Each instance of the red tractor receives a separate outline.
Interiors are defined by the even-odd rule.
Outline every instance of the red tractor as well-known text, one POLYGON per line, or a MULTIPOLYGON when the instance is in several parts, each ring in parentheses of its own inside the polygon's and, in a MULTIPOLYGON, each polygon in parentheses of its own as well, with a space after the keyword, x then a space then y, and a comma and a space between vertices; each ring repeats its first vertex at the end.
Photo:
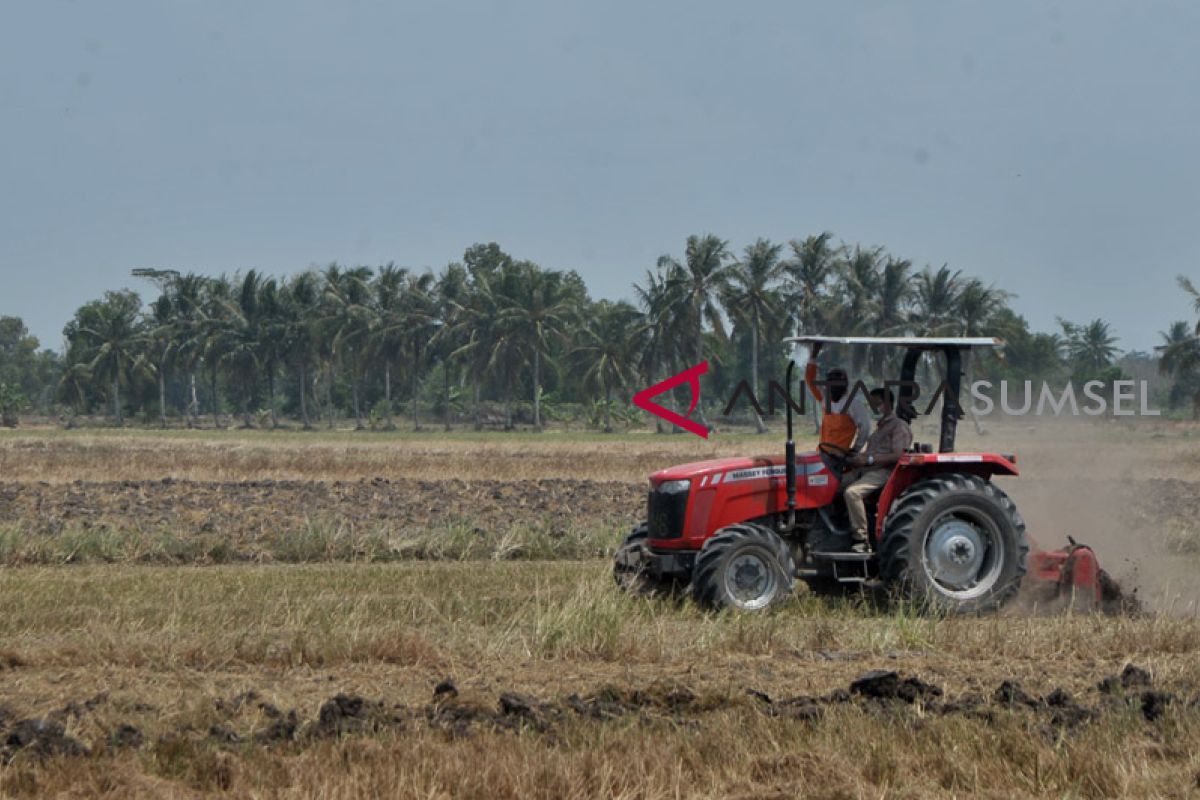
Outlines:
MULTIPOLYGON (((904 347, 896 413, 910 422, 917 415, 915 371, 923 353, 941 354, 945 360, 940 433, 936 453, 931 445, 915 443, 894 468, 886 485, 867 504, 870 526, 870 552, 854 552, 840 489, 847 454, 830 447, 797 456, 793 439, 791 403, 787 403, 787 439, 784 455, 717 459, 674 466, 651 475, 647 519, 624 539, 614 559, 614 578, 624 589, 654 592, 688 585, 693 599, 703 607, 755 610, 778 604, 790 595, 797 577, 814 589, 851 585, 880 587, 921 606, 951 613, 994 612, 1016 596, 1027 578, 1043 600, 1059 596, 1078 606, 1108 608, 1119 602, 1119 589, 1098 566, 1092 549, 1072 542, 1070 548, 1046 552, 1031 546, 1021 514, 992 478, 1018 475, 1015 455, 954 451, 963 365, 971 347, 999 346, 1000 340, 987 338, 802 337, 786 340, 811 346, 814 355, 824 343, 904 347)), ((788 367, 787 386, 791 391, 793 364, 788 367)))

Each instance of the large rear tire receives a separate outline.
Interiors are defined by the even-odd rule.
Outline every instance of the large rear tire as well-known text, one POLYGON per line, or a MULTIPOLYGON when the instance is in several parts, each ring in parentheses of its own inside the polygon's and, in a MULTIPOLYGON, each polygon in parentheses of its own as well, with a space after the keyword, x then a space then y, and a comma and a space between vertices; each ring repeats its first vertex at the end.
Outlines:
POLYGON ((748 523, 726 527, 712 536, 697 555, 691 583, 692 596, 696 603, 707 608, 720 609, 759 610, 779 604, 790 596, 794 587, 795 564, 790 548, 778 534, 764 526, 748 523))
POLYGON ((988 481, 972 474, 944 473, 919 481, 911 486, 893 505, 886 520, 880 550, 880 576, 897 595, 925 608, 959 614, 996 611, 1016 595, 1027 568, 1029 546, 1022 517, 1006 494, 988 481))

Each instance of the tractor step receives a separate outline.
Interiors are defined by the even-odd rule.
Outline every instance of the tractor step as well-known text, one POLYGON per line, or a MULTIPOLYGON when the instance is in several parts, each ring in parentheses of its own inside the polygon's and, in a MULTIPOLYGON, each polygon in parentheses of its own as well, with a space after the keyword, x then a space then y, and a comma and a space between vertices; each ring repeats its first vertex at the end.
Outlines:
POLYGON ((829 562, 832 566, 834 579, 841 583, 854 584, 863 584, 873 579, 869 566, 875 561, 875 553, 833 552, 814 552, 810 553, 814 560, 821 560, 829 562))
POLYGON ((872 553, 843 552, 813 551, 810 555, 816 559, 847 562, 866 562, 874 560, 876 554, 872 553))

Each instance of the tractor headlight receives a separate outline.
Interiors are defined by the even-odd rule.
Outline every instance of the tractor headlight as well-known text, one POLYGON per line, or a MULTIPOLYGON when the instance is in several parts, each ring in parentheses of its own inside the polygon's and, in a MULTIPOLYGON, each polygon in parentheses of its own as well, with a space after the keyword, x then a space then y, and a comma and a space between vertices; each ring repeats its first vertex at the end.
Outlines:
POLYGON ((690 480, 676 480, 664 482, 658 486, 658 491, 665 494, 673 494, 687 492, 690 488, 690 480))

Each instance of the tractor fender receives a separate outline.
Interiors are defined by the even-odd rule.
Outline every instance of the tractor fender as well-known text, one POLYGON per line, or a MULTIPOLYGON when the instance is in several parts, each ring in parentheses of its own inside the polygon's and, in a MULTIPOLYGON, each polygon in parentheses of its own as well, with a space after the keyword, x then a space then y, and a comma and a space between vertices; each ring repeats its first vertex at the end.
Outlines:
POLYGON ((993 475, 1019 476, 1015 456, 990 453, 938 453, 934 454, 908 453, 903 456, 894 469, 879 498, 875 528, 876 542, 882 541, 885 523, 893 502, 901 496, 913 483, 930 476, 947 472, 972 474, 990 480, 993 475))

